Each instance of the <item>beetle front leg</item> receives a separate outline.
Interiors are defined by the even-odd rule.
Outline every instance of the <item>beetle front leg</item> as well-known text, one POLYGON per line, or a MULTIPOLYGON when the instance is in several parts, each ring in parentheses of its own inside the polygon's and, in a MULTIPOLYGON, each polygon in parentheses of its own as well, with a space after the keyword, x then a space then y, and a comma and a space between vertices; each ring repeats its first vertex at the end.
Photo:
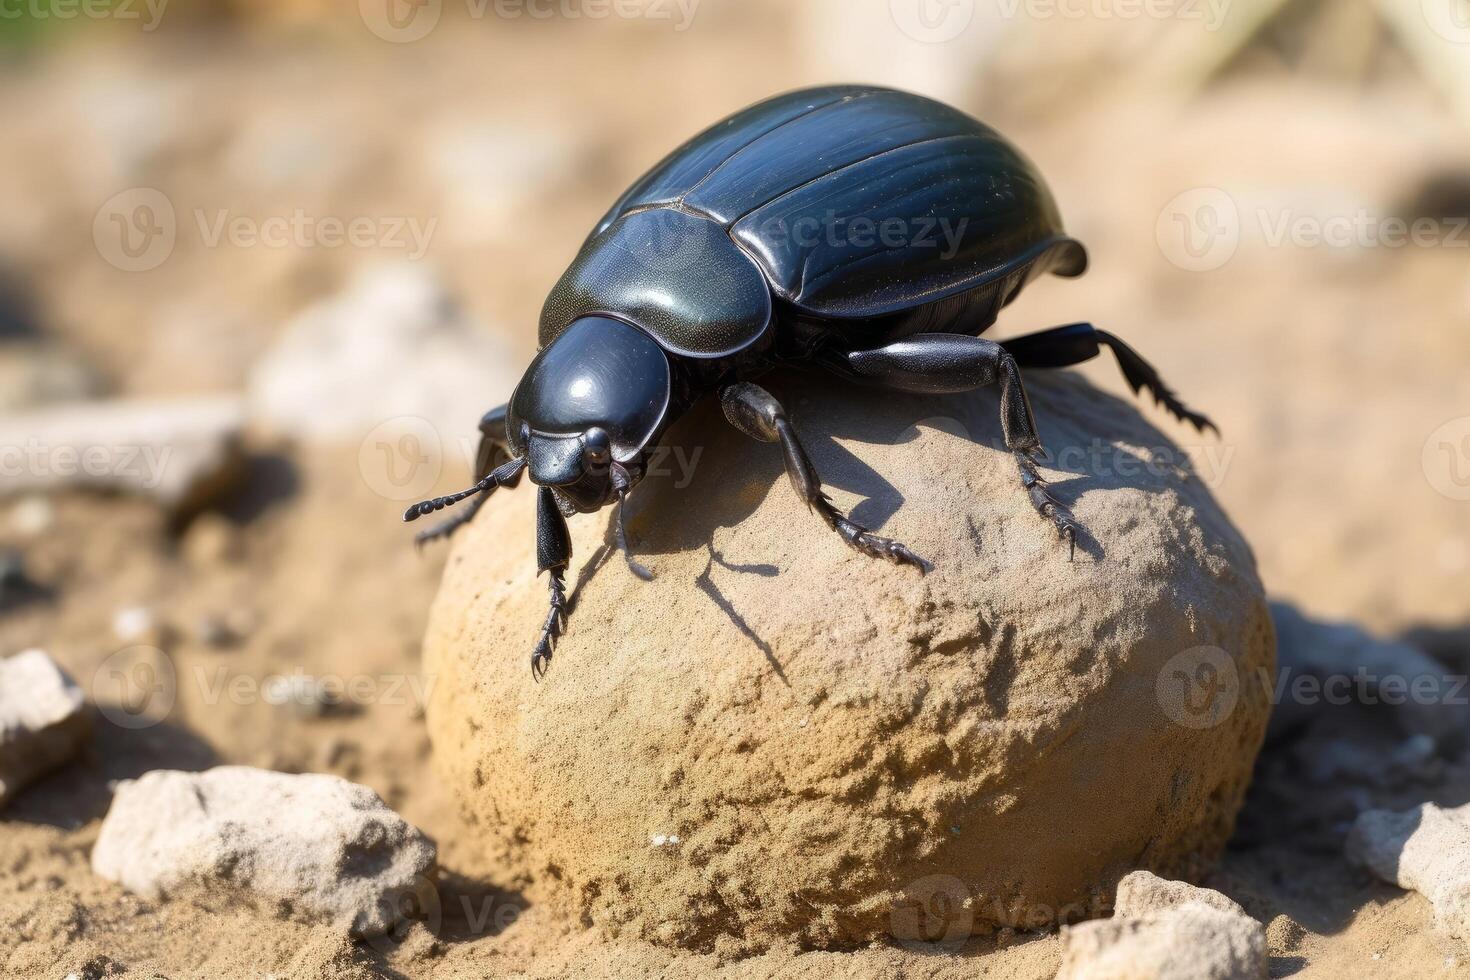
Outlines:
POLYGON ((924 394, 964 393, 989 384, 1000 384, 1002 435, 1017 462, 1023 487, 1035 509, 1069 545, 1069 557, 1074 557, 1079 526, 1071 513, 1053 493, 1035 465, 1045 455, 1016 359, 998 343, 958 333, 917 335, 880 349, 828 355, 825 365, 847 379, 895 390, 924 394))
POLYGON ((538 493, 537 510, 537 541, 538 575, 545 571, 549 576, 549 610, 531 659, 532 677, 539 681, 545 674, 551 661, 556 643, 564 631, 567 616, 564 577, 572 557, 572 547, 568 528, 550 487, 541 487, 538 493))
POLYGON ((852 521, 830 502, 810 460, 791 426, 784 409, 774 397, 756 385, 742 382, 727 387, 721 393, 722 406, 727 419, 742 433, 763 442, 780 442, 784 453, 787 474, 793 487, 811 509, 852 547, 867 555, 928 570, 928 563, 899 542, 879 536, 852 521))

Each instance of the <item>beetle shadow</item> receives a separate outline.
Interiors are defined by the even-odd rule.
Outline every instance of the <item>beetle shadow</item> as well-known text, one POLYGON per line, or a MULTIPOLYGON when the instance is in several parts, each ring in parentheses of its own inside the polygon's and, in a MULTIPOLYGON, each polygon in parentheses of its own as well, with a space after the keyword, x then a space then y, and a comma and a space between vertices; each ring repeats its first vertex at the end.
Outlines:
POLYGON ((201 771, 218 764, 218 757, 210 745, 194 733, 172 721, 144 722, 124 726, 113 723, 102 709, 90 707, 92 731, 79 756, 23 789, 5 811, 4 820, 46 825, 73 831, 105 815, 111 805, 114 785, 120 780, 133 779, 155 769, 201 771))
MULTIPOLYGON (((849 516, 879 534, 905 503, 904 493, 865 458, 864 447, 874 447, 873 462, 890 472, 906 463, 905 455, 886 452, 887 447, 914 446, 914 465, 922 470, 918 444, 925 430, 942 430, 975 445, 975 468, 999 465, 1014 483, 1016 499, 1024 502, 1026 492, 1001 434, 999 391, 993 387, 956 395, 916 395, 861 388, 869 397, 853 398, 850 383, 815 372, 781 371, 761 380, 787 409, 825 487, 858 497, 849 516)), ((770 492, 789 492, 780 446, 753 442, 727 424, 714 397, 702 400, 670 430, 665 447, 629 503, 628 525, 633 548, 645 554, 664 554, 714 547, 716 533, 749 519, 770 492), (659 519, 670 512, 682 515, 680 520, 659 519)), ((1148 493, 1164 493, 1176 479, 1179 465, 1193 466, 1188 453, 1146 421, 1147 440, 1141 447, 1116 441, 1115 433, 1139 433, 1141 404, 1100 391, 1075 372, 1029 371, 1026 385, 1048 457, 1043 463, 1058 501, 1073 509, 1085 495, 1128 487, 1148 493)), ((1105 547, 1083 524, 1076 550, 1096 560, 1105 557, 1105 547)), ((814 514, 810 516, 811 534, 831 534, 814 514)), ((774 575, 771 565, 748 566, 774 575)))
MULTIPOLYGON (((705 567, 693 582, 697 589, 715 603, 731 622, 763 655, 783 684, 790 686, 787 676, 771 645, 759 635, 713 580, 712 571, 717 566, 733 572, 774 578, 779 572, 779 568, 771 563, 742 564, 729 561, 710 542, 706 542, 705 549, 708 556, 705 567)), ((614 520, 609 519, 605 530, 603 542, 590 558, 579 569, 569 600, 568 615, 574 614, 579 594, 584 586, 602 570, 617 551, 614 520)))
POLYGON ((787 688, 791 686, 783 667, 770 644, 755 631, 713 580, 711 573, 716 564, 729 570, 772 577, 780 573, 774 566, 760 565, 736 565, 728 562, 710 544, 707 548, 709 557, 703 570, 695 581, 695 586, 722 610, 736 628, 759 649, 778 678, 787 688))

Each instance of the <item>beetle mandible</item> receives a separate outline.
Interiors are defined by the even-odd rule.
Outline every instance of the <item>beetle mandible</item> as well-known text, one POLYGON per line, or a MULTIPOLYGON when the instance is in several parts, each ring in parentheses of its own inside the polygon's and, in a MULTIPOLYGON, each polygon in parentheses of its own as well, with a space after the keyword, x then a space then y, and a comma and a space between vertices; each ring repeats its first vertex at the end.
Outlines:
POLYGON ((635 183, 600 221, 546 301, 539 324, 540 349, 508 403, 483 416, 474 487, 413 505, 403 516, 408 522, 474 496, 465 511, 419 536, 419 542, 447 536, 468 521, 496 488, 517 485, 526 470, 537 487, 537 572, 549 574, 550 609, 532 654, 532 676, 543 676, 566 625, 565 573, 572 557, 566 517, 615 505, 614 539, 633 572, 650 577, 629 555, 622 507, 668 427, 704 395, 717 392, 729 423, 753 439, 780 444, 791 485, 828 528, 861 553, 926 570, 928 564, 906 546, 861 527, 832 504, 782 405, 752 380, 779 365, 807 364, 865 384, 906 392, 956 393, 999 384, 1002 436, 1018 467, 1020 488, 1074 554, 1078 525, 1036 468, 1044 455, 1020 369, 1064 367, 1112 351, 1134 393, 1146 389, 1169 411, 1202 431, 1213 423, 1184 406, 1147 362, 1119 339, 1088 324, 1072 324, 999 343, 979 337, 1028 283, 1045 273, 1079 277, 1088 263, 1083 245, 1064 234, 1055 201, 1033 164, 999 134, 967 115, 927 98, 883 88, 835 85, 779 95, 732 115, 686 142, 635 183))

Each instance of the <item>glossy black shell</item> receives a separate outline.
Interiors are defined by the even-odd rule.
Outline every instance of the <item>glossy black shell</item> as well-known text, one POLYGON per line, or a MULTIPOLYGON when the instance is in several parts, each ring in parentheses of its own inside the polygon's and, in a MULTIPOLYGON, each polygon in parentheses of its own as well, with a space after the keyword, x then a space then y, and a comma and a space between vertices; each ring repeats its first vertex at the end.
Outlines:
POLYGON ((1052 196, 1034 166, 999 134, 963 113, 929 99, 888 89, 838 85, 773 97, 719 122, 673 152, 632 186, 602 219, 544 305, 539 341, 545 347, 580 316, 605 313, 641 326, 669 352, 698 359, 724 357, 769 341, 781 323, 813 328, 840 346, 871 343, 920 331, 982 332, 1027 283, 1045 272, 1075 277, 1087 266, 1083 247, 1065 234, 1052 196))

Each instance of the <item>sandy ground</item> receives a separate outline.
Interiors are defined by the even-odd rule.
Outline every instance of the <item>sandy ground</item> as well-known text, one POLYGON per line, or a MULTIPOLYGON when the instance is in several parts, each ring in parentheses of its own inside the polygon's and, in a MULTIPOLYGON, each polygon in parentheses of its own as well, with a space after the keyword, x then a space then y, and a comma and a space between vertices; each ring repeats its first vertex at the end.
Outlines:
MULTIPOLYGON (((1051 976, 1059 956, 1056 937, 1003 933, 951 949, 886 947, 834 955, 779 951, 731 964, 601 940, 525 901, 518 882, 480 853, 430 766, 418 648, 444 555, 413 552, 394 503, 375 494, 359 470, 357 446, 315 450, 258 437, 245 479, 210 512, 179 532, 147 502, 72 493, 54 498, 54 525, 38 537, 0 520, 0 546, 21 551, 38 589, 0 611, 0 652, 43 645, 92 691, 116 695, 114 614, 132 606, 154 610, 174 699, 162 724, 127 728, 102 717, 87 758, 29 790, 0 821, 0 971, 13 976, 263 977, 680 976, 1051 976), (398 939, 356 946, 301 925, 144 902, 92 877, 86 860, 113 781, 159 767, 196 768, 222 762, 337 774, 365 783, 439 842, 443 870, 426 921, 398 939), (304 719, 225 687, 295 671, 370 679, 374 693, 351 711, 304 719), (222 650, 202 641, 198 624, 212 615, 236 624, 242 637, 222 650)), ((774 91, 846 76, 892 81, 897 67, 861 62, 860 49, 813 50, 810 34, 773 6, 713 7, 683 35, 650 25, 524 24, 441 33, 419 45, 386 45, 360 35, 217 39, 184 31, 40 51, 0 64, 0 131, 6 132, 7 178, 0 190, 0 264, 47 341, 91 364, 104 390, 130 395, 234 390, 289 315, 386 250, 209 246, 191 229, 159 269, 130 275, 100 260, 90 235, 97 208, 126 186, 162 187, 181 209, 438 216, 428 254, 472 311, 529 355, 540 300, 606 204, 641 168, 715 116, 774 91)), ((1253 544, 1271 594, 1385 634, 1409 634, 1464 671, 1470 536, 1452 441, 1434 434, 1470 412, 1470 284, 1457 249, 1271 245, 1279 216, 1396 215, 1466 138, 1429 90, 1402 72, 1363 86, 1240 70, 1182 110, 1142 98, 1025 113, 977 68, 955 100, 1008 131, 1049 173, 1071 227, 1095 255, 1088 278, 1034 289, 1001 320, 1005 334, 1087 318, 1127 336, 1226 431, 1210 458, 1214 490, 1253 544), (1223 189, 1242 214, 1239 252, 1209 273, 1180 269, 1158 231, 1171 199, 1199 188, 1223 189)), ((1427 901, 1374 882, 1341 859, 1341 838, 1356 806, 1470 799, 1470 768, 1451 746, 1433 772, 1373 786, 1303 780, 1303 749, 1289 740, 1268 744, 1235 842, 1211 883, 1270 926, 1273 976, 1430 976, 1465 970, 1465 945, 1432 930, 1427 901)), ((1354 706, 1333 724, 1378 746, 1401 737, 1387 713, 1354 706)), ((1083 368, 1099 387, 1125 390, 1110 365, 1083 368)))

